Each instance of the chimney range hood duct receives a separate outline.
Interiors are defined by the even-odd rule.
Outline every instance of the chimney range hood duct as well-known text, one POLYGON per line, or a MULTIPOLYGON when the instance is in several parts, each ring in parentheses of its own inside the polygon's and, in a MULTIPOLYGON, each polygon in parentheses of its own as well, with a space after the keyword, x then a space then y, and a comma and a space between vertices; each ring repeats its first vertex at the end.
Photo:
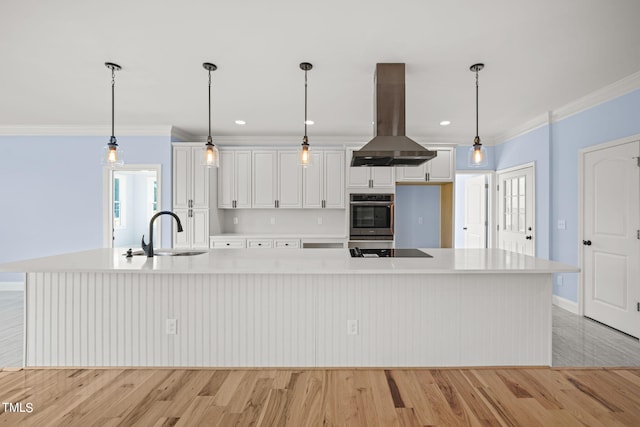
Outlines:
POLYGON ((375 110, 376 130, 375 137, 358 151, 354 151, 351 160, 351 166, 375 166, 379 167, 400 166, 417 166, 435 157, 437 152, 428 150, 416 142, 405 136, 405 63, 377 63, 376 67, 375 84, 375 110))

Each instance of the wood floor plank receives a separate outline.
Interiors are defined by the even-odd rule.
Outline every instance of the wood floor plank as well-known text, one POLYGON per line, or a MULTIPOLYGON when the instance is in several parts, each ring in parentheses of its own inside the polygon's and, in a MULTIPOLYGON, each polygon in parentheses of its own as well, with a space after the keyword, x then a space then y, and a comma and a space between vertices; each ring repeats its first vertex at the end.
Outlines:
POLYGON ((640 418, 640 370, 489 368, 485 369, 391 369, 238 370, 148 369, 59 369, 10 372, 0 375, 0 401, 11 397, 34 403, 34 413, 15 413, 0 411, 0 425, 50 426, 184 426, 317 426, 491 426, 637 426, 640 418))

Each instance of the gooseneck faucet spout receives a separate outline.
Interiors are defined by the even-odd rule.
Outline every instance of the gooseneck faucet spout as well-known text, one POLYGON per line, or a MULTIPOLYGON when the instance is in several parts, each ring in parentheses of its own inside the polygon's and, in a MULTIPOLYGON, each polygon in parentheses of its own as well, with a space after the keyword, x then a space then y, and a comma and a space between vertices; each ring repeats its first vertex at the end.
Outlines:
POLYGON ((153 224, 156 218, 162 215, 169 215, 176 219, 177 225, 177 232, 183 232, 183 228, 181 222, 179 218, 175 213, 168 211, 160 211, 151 217, 149 225, 149 244, 145 244, 144 235, 142 236, 142 240, 141 244, 143 250, 148 257, 154 257, 153 242, 153 224))

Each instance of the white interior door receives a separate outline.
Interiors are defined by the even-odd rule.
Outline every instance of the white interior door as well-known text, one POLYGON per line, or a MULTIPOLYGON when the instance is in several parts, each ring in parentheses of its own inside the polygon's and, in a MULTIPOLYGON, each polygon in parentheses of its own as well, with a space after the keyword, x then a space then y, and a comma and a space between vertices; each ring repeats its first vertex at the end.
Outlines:
POLYGON ((535 223, 534 170, 533 164, 523 167, 498 172, 499 215, 498 222, 498 248, 533 256, 535 255, 535 240, 534 227, 535 223))
POLYGON ((640 337, 640 313, 637 305, 640 298, 640 169, 637 159, 640 154, 640 142, 636 141, 583 153, 583 181, 584 195, 582 264, 584 271, 585 301, 584 310, 585 315, 636 337, 640 337))
POLYGON ((465 182, 464 193, 465 200, 464 209, 464 242, 465 248, 486 248, 486 231, 487 219, 485 178, 484 174, 468 178, 465 182))

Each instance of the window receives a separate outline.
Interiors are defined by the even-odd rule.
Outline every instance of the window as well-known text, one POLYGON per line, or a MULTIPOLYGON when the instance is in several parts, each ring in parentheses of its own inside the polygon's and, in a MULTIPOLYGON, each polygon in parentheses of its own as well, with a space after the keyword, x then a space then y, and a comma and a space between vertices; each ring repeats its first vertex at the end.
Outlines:
POLYGON ((125 215, 124 193, 126 190, 126 182, 124 176, 120 176, 118 177, 114 177, 113 188, 113 225, 115 229, 120 229, 126 227, 125 215))

